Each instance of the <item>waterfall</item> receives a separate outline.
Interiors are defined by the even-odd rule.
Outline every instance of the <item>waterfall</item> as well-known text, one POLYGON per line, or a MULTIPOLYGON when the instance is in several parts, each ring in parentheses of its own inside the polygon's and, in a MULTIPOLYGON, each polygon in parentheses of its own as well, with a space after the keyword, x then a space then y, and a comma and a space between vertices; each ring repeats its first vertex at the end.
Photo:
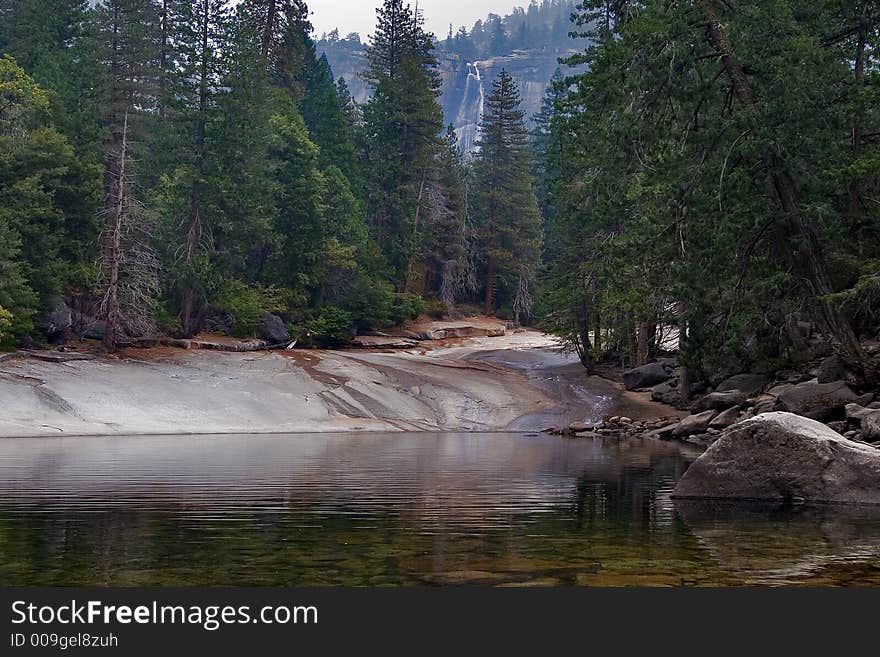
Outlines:
POLYGON ((463 153, 468 154, 475 150, 475 143, 477 139, 478 127, 483 114, 485 103, 485 91, 480 69, 477 62, 468 62, 466 83, 462 101, 460 105, 456 122, 460 127, 456 130, 461 148, 463 153))
POLYGON ((484 89, 479 68, 477 61, 469 65, 474 68, 474 73, 468 72, 469 77, 473 76, 476 80, 478 84, 480 101, 479 104, 479 115, 478 124, 482 117, 484 110, 485 98, 484 89))

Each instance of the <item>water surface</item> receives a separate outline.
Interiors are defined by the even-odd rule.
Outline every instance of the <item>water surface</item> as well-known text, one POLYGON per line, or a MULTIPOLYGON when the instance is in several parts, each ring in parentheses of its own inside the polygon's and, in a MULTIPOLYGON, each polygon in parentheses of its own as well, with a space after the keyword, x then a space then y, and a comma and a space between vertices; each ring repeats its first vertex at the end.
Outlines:
POLYGON ((597 585, 880 584, 880 511, 867 509, 780 509, 674 503, 671 489, 697 453, 677 445, 645 439, 563 439, 542 434, 403 434, 7 439, 0 441, 0 582, 4 585, 291 585, 597 585))

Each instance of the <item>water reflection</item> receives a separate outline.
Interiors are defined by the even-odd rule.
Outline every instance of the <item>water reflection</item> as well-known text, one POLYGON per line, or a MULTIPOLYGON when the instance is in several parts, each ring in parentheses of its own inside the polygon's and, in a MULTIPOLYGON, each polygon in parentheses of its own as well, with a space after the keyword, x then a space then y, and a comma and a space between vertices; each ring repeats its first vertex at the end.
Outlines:
POLYGON ((192 585, 407 585, 422 584, 657 585, 771 583, 880 583, 880 517, 869 514, 812 515, 677 507, 670 499, 671 489, 697 453, 670 444, 647 440, 565 440, 553 437, 503 434, 370 434, 330 435, 28 439, 0 441, 0 582, 7 585, 192 585))
POLYGON ((762 585, 796 584, 807 581, 814 585, 831 584, 880 584, 880 510, 870 507, 831 505, 802 505, 791 507, 772 504, 678 500, 675 505, 678 513, 716 561, 737 573, 747 584, 762 585))

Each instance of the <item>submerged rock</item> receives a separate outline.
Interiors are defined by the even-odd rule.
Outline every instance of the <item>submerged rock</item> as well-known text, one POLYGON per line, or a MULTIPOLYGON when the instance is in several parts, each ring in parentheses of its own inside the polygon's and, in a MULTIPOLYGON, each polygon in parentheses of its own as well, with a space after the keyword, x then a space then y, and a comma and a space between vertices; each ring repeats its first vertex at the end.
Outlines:
POLYGON ((675 498, 707 498, 785 501, 802 501, 866 504, 880 504, 880 450, 849 440, 819 422, 789 413, 774 412, 761 415, 733 426, 692 465, 679 482, 674 491, 675 498))

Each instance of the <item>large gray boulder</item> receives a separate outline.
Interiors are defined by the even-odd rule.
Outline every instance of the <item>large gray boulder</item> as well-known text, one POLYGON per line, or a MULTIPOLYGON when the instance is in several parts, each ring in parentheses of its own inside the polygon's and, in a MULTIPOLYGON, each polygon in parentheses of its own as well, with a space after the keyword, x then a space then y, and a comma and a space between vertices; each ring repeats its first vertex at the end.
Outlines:
POLYGON ((670 380, 654 387, 652 391, 652 400, 670 405, 677 405, 682 399, 678 380, 670 380))
POLYGON ((44 312, 40 319, 40 326, 49 338, 65 334, 72 327, 72 311, 63 298, 59 297, 51 297, 48 301, 44 312))
POLYGON ((709 428, 722 430, 734 424, 739 420, 742 413, 738 407, 732 407, 718 414, 709 424, 709 428))
POLYGON ((859 398, 843 381, 821 384, 814 380, 793 386, 779 394, 777 399, 776 410, 785 411, 820 421, 825 422, 844 418, 846 405, 854 402, 859 398))
POLYGON ((688 416, 683 419, 673 431, 672 435, 677 438, 685 437, 697 434, 705 433, 708 429, 710 424, 718 414, 715 410, 710 410, 702 413, 688 416))
POLYGON ((748 396, 752 396, 761 392, 768 383, 768 379, 764 375, 756 374, 739 374, 726 379, 717 386, 716 392, 740 391, 744 393, 748 396))
POLYGON ((789 413, 773 412, 755 417, 733 426, 701 456, 694 462, 675 488, 674 498, 702 498, 785 501, 807 501, 829 503, 880 504, 880 449, 849 440, 819 422, 789 413))
POLYGON ((825 358, 815 372, 815 374, 820 384, 831 383, 838 381, 844 381, 848 383, 855 383, 857 378, 849 368, 843 357, 834 354, 825 358))
POLYGON ((710 393, 699 400, 695 406, 695 411, 700 412, 708 410, 716 410, 720 411, 739 406, 747 401, 747 394, 739 390, 731 390, 727 391, 710 393))
POLYGON ((291 337, 282 319, 276 315, 266 313, 263 317, 260 326, 260 337, 271 345, 276 345, 291 341, 291 337))
POLYGON ((655 386, 668 380, 672 377, 672 370, 660 363, 651 363, 646 365, 624 372, 623 377, 625 386, 627 390, 633 390, 655 386))
POLYGON ((868 409, 864 409, 868 411, 859 418, 861 425, 861 435, 862 439, 868 442, 880 442, 880 410, 868 409))
POLYGON ((96 340, 103 340, 106 333, 106 322, 102 320, 93 320, 85 325, 81 333, 81 338, 96 340))

